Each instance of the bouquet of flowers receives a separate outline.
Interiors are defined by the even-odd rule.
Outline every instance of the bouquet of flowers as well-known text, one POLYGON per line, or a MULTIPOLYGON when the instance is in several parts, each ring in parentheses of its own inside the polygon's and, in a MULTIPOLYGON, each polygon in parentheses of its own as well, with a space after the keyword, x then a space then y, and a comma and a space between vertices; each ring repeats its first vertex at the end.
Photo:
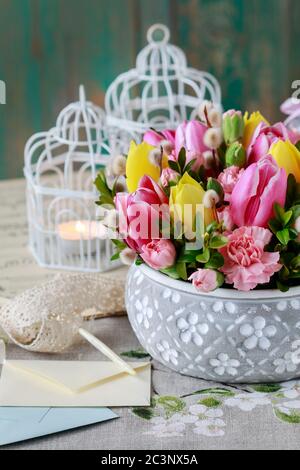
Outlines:
POLYGON ((120 257, 124 263, 145 263, 152 268, 174 278, 192 282, 196 289, 203 292, 209 292, 221 286, 247 291, 257 288, 277 288, 284 291, 300 282, 300 135, 290 130, 282 122, 272 125, 258 112, 243 115, 241 111, 231 110, 222 114, 218 108, 209 102, 204 102, 198 110, 199 119, 183 123, 175 130, 158 131, 151 129, 144 135, 143 142, 139 144, 132 142, 127 156, 120 155, 112 159, 105 170, 100 171, 95 183, 100 193, 98 204, 104 209, 104 224, 110 229, 116 249, 115 258, 120 257))

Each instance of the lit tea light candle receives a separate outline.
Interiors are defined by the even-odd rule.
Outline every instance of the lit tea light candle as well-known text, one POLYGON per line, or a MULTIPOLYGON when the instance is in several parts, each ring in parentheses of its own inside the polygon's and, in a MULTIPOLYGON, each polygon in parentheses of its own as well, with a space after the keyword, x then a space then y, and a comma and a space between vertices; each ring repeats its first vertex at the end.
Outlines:
POLYGON ((85 256, 88 252, 93 253, 96 251, 96 245, 97 239, 106 239, 108 235, 108 230, 101 222, 83 220, 81 221, 71 221, 59 224, 57 230, 58 235, 62 242, 61 245, 65 254, 70 255, 80 255, 82 251, 85 256))

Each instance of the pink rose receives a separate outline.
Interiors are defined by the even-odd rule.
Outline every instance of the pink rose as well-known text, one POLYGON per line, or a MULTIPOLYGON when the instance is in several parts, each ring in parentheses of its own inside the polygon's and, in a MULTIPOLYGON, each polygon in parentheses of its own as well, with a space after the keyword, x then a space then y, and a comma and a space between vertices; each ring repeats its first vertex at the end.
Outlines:
POLYGON ((143 246, 140 254, 141 258, 151 267, 156 270, 166 269, 174 265, 176 258, 176 252, 174 244, 170 240, 162 239, 153 240, 149 243, 143 246))
POLYGON ((263 157, 267 155, 273 143, 279 140, 285 141, 290 140, 292 144, 296 144, 299 140, 299 136, 290 130, 282 123, 278 123, 273 126, 267 126, 267 124, 263 122, 258 125, 253 135, 251 143, 247 150, 248 158, 248 165, 258 161, 263 157))
POLYGON ((184 147, 186 151, 187 162, 196 159, 195 168, 199 168, 202 163, 204 162, 203 157, 203 153, 209 150, 207 146, 205 146, 204 141, 204 136, 207 130, 207 126, 200 122, 195 120, 190 121, 185 121, 177 128, 175 136, 175 154, 176 158, 178 157, 180 150, 184 147))
POLYGON ((149 130, 144 134, 143 141, 153 146, 158 148, 163 141, 167 141, 171 143, 174 147, 175 141, 175 131, 173 130, 164 130, 159 132, 154 130, 149 130))
POLYGON ((274 160, 270 155, 251 165, 243 172, 233 190, 230 203, 230 209, 233 221, 238 226, 254 226, 267 227, 269 221, 273 216, 273 208, 275 201, 284 207, 286 197, 287 185, 287 176, 285 170, 279 168, 274 160))
POLYGON ((193 273, 189 278, 192 282, 196 289, 202 292, 210 292, 215 290, 218 286, 218 273, 215 271, 211 269, 199 269, 193 273))
POLYGON ((243 174, 244 170, 236 166, 231 166, 227 168, 223 170, 223 172, 219 174, 218 179, 219 183, 222 185, 224 192, 224 199, 226 202, 230 202, 231 195, 234 188, 241 175, 243 174))
POLYGON ((225 279, 228 284, 233 284, 236 289, 243 291, 248 291, 255 288, 259 284, 265 284, 269 282, 273 274, 281 269, 281 265, 279 262, 280 255, 278 252, 272 253, 264 251, 265 246, 269 243, 272 237, 272 233, 267 229, 259 227, 242 227, 227 235, 229 241, 225 248, 219 250, 225 259, 224 266, 220 269, 225 275, 225 279))
POLYGON ((232 231, 235 225, 232 219, 231 212, 229 206, 223 206, 223 207, 217 210, 218 218, 221 223, 222 221, 226 231, 232 231))
POLYGON ((160 178, 162 186, 164 187, 168 187, 171 182, 177 183, 179 181, 180 177, 179 173, 178 173, 170 168, 166 168, 162 170, 161 178, 160 178))
POLYGON ((131 194, 118 193, 115 198, 115 204, 119 217, 119 231, 124 240, 130 248, 139 253, 143 245, 151 242, 153 238, 159 238, 159 224, 161 219, 168 217, 169 212, 168 199, 164 192, 156 182, 150 176, 144 176, 140 181, 137 191, 131 194))

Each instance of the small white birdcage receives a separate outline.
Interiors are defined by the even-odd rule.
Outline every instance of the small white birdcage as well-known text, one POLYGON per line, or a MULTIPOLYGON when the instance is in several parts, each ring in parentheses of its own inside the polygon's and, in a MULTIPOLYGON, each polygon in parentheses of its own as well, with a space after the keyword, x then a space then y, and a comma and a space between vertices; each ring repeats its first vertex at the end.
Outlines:
POLYGON ((106 94, 105 104, 108 121, 111 125, 134 134, 135 139, 139 141, 144 133, 151 127, 161 130, 168 128, 174 130, 183 120, 196 118, 197 109, 204 100, 209 100, 221 107, 221 94, 220 87, 217 81, 211 74, 188 67, 186 57, 182 50, 169 43, 170 35, 169 29, 165 25, 155 24, 148 31, 147 37, 149 44, 138 54, 136 68, 120 75, 110 86, 106 94))
POLYGON ((96 201, 98 197, 97 191, 93 183, 100 168, 106 165, 113 150, 108 145, 108 132, 104 110, 85 100, 84 86, 80 86, 80 101, 68 105, 59 115, 55 127, 48 131, 33 135, 28 141, 25 148, 25 166, 24 171, 27 182, 27 200, 30 248, 38 263, 43 266, 52 268, 85 271, 103 271, 112 268, 117 262, 110 262, 113 251, 111 242, 107 237, 107 229, 98 221, 96 201))

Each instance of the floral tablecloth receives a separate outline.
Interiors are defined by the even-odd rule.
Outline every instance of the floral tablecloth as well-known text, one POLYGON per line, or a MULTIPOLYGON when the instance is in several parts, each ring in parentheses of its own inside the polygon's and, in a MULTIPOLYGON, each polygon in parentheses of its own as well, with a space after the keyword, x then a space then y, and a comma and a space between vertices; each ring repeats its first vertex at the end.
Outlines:
MULTIPOLYGON (((182 376, 153 361, 153 397, 151 407, 132 409, 114 409, 120 418, 114 421, 10 446, 17 449, 144 449, 173 450, 200 449, 300 449, 300 381, 269 385, 249 386, 238 386, 222 385, 182 376)), ((24 180, 0 182, 0 297, 7 298, 44 279, 53 276, 53 272, 37 267, 26 247, 27 234, 24 195, 24 180)), ((96 334, 116 351, 130 358, 145 360, 145 355, 141 350, 126 317, 120 318, 106 318, 97 321, 95 326, 96 334)), ((80 360, 99 359, 99 354, 86 344, 82 344, 66 354, 48 359, 80 360)), ((45 358, 45 356, 29 353, 9 344, 7 357, 15 359, 45 358)), ((113 273, 124 278, 124 269, 113 273)))

